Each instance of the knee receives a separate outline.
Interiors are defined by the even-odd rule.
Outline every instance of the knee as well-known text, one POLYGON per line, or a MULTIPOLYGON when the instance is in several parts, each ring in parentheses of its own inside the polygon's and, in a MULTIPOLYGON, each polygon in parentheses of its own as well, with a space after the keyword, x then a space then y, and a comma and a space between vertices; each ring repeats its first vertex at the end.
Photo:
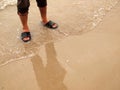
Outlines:
POLYGON ((29 8, 30 4, 29 0, 18 0, 17 4, 17 8, 18 12, 19 13, 23 14, 28 13, 29 8))
POLYGON ((43 7, 47 6, 47 0, 36 0, 37 2, 37 6, 39 7, 43 7))
POLYGON ((18 8, 18 14, 21 15, 26 15, 28 12, 29 8, 27 7, 25 8, 18 8))
POLYGON ((28 12, 24 13, 22 13, 18 12, 19 17, 20 16, 24 16, 28 15, 28 12))

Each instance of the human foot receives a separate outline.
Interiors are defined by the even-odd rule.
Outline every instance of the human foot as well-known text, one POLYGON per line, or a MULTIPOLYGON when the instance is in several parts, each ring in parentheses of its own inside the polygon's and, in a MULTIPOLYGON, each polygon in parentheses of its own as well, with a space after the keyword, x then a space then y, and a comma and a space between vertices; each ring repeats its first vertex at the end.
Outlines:
POLYGON ((43 22, 44 26, 48 27, 46 28, 54 29, 58 28, 58 24, 50 20, 51 21, 45 22, 43 22))
POLYGON ((30 32, 25 32, 21 33, 21 39, 25 42, 27 42, 31 40, 31 36, 30 32))
POLYGON ((21 39, 25 42, 27 42, 31 40, 31 35, 29 29, 23 29, 23 32, 21 34, 21 39))

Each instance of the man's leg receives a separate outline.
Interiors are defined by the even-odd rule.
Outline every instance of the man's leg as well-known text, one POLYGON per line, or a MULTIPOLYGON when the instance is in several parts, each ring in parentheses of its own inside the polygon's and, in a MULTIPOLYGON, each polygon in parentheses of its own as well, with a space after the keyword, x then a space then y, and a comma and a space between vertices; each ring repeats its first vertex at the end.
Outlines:
MULTIPOLYGON (((29 32, 29 28, 27 23, 28 19, 28 14, 29 4, 30 6, 29 0, 23 0, 25 1, 19 0, 18 1, 17 6, 18 10, 18 14, 20 18, 23 28, 23 32, 29 32)), ((28 37, 26 37, 22 39, 25 40, 23 41, 30 40, 30 38, 28 37)))
POLYGON ((19 14, 20 19, 23 27, 23 32, 29 32, 29 29, 27 21, 28 21, 28 13, 27 13, 23 15, 19 14))
POLYGON ((42 21, 44 24, 48 22, 47 15, 47 6, 43 7, 39 7, 39 8, 41 15, 42 21))
MULTIPOLYGON (((19 14, 20 19, 23 27, 23 32, 30 32, 29 29, 27 22, 28 20, 28 14, 26 13, 25 15, 21 15, 19 14)), ((25 41, 31 39, 28 37, 26 37, 22 39, 25 41)))
MULTIPOLYGON (((44 25, 48 23, 49 22, 47 18, 47 6, 43 7, 39 7, 39 8, 41 15, 42 21, 44 25)), ((55 28, 59 26, 55 23, 53 21, 52 23, 54 23, 50 25, 53 25, 49 27, 55 28)))
MULTIPOLYGON (((48 23, 49 21, 47 17, 47 0, 35 0, 37 1, 37 5, 39 8, 42 20, 42 21, 44 25, 48 23)), ((50 27, 55 28, 58 26, 56 23, 53 22, 51 24, 52 26, 50 27)), ((49 24, 50 24, 50 23, 49 22, 49 24)))

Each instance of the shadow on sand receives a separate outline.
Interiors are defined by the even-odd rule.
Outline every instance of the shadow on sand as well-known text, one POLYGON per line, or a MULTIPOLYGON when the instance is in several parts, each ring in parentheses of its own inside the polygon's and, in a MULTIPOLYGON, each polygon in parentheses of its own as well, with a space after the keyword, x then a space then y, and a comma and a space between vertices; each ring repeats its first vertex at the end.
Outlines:
POLYGON ((56 53, 55 50, 54 45, 53 43, 49 43, 45 45, 45 47, 47 58, 47 64, 45 68, 44 65, 43 65, 41 57, 38 55, 34 56, 31 60, 32 64, 33 64, 33 68, 35 73, 38 84, 41 90, 67 90, 67 88, 64 84, 63 82, 64 80, 65 74, 66 72, 64 68, 62 68, 62 67, 59 63, 56 57, 56 53))

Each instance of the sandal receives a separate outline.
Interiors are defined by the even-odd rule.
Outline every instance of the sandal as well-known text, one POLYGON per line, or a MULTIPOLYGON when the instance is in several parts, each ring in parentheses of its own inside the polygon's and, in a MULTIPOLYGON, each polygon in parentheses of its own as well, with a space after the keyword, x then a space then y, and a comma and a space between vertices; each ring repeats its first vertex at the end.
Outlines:
POLYGON ((31 36, 30 32, 25 32, 21 33, 21 39, 25 42, 27 42, 31 40, 31 36), (27 40, 23 40, 26 38, 30 38, 27 40))
POLYGON ((44 26, 45 26, 51 29, 55 29, 58 28, 58 25, 54 22, 50 20, 50 21, 47 22, 44 26), (53 26, 56 24, 56 27, 53 26))

